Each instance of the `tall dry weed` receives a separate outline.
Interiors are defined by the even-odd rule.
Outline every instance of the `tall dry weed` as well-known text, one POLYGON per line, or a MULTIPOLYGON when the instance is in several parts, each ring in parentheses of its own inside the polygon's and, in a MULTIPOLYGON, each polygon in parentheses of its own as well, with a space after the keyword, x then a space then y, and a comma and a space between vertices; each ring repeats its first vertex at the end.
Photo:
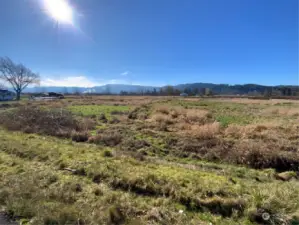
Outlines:
POLYGON ((214 122, 212 123, 206 124, 199 126, 198 125, 192 126, 192 130, 190 131, 193 136, 199 139, 211 139, 215 137, 216 137, 217 133, 218 135, 220 131, 220 126, 219 122, 214 122))
POLYGON ((186 122, 193 123, 197 123, 202 124, 206 123, 211 116, 211 115, 208 111, 204 110, 192 109, 188 109, 190 110, 187 110, 185 117, 186 122))
POLYGON ((152 117, 153 120, 158 123, 164 123, 168 125, 175 123, 174 122, 174 120, 172 119, 170 115, 168 115, 157 113, 158 114, 154 114, 152 117))

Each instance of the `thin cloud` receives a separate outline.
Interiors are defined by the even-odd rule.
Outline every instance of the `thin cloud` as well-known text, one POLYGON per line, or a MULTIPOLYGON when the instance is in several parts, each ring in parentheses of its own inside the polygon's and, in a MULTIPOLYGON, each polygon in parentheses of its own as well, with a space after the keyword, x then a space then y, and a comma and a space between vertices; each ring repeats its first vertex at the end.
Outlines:
POLYGON ((55 86, 72 87, 92 87, 100 85, 102 85, 102 83, 95 82, 90 80, 90 79, 85 76, 69 76, 71 77, 60 78, 56 79, 48 78, 42 80, 41 82, 41 86, 55 86))
POLYGON ((68 87, 87 87, 89 88, 97 86, 101 86, 107 84, 129 84, 128 80, 122 79, 111 79, 107 80, 101 79, 99 83, 99 81, 94 81, 89 78, 85 76, 68 76, 70 77, 52 78, 48 78, 42 79, 40 86, 49 86, 68 87))
POLYGON ((129 82, 125 80, 119 79, 112 79, 108 81, 107 80, 107 84, 129 84, 129 82))
POLYGON ((128 76, 130 73, 130 71, 126 71, 122 73, 121 72, 121 76, 128 76))

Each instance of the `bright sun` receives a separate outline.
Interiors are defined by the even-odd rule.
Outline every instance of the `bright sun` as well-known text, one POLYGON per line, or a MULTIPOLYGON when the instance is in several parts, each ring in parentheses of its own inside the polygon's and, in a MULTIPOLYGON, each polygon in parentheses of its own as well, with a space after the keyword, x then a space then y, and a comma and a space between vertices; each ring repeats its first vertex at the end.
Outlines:
POLYGON ((46 12, 58 22, 60 23, 73 24, 73 11, 71 7, 66 0, 43 0, 46 10, 46 12))

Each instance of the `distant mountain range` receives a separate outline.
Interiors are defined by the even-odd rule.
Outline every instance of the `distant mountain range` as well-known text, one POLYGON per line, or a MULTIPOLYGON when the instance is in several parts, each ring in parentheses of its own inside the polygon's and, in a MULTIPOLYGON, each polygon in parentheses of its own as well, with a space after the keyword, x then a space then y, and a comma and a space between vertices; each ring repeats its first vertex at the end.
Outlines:
MULTIPOLYGON (((255 84, 233 85, 223 84, 201 83, 192 83, 188 84, 181 84, 170 87, 181 92, 198 93, 204 89, 209 89, 213 94, 234 95, 239 94, 260 93, 264 93, 267 91, 281 91, 286 88, 292 90, 292 94, 295 90, 295 93, 299 92, 299 86, 292 85, 284 86, 283 85, 277 86, 268 86, 255 84)), ((107 85, 84 88, 86 87, 53 87, 55 86, 47 87, 32 87, 28 88, 23 92, 30 93, 50 92, 65 93, 88 93, 109 94, 136 93, 159 92, 161 90, 166 90, 169 86, 160 87, 148 86, 135 85, 119 84, 107 84, 107 85)))
POLYGON ((159 87, 145 86, 137 85, 115 84, 107 84, 107 85, 91 87, 65 87, 51 86, 47 87, 43 86, 37 87, 32 87, 28 88, 23 92, 32 93, 48 92, 69 93, 89 93, 108 94, 120 94, 121 92, 136 93, 151 91, 154 91, 154 89, 158 90, 160 89, 159 87))

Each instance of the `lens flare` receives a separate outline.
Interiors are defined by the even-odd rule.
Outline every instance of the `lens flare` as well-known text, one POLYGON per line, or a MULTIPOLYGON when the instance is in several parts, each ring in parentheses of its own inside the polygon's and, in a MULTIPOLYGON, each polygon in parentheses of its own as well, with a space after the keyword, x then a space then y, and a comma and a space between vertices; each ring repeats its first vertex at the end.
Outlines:
POLYGON ((73 12, 73 10, 66 0, 43 0, 44 2, 44 6, 47 13, 55 20, 59 23, 72 24, 74 23, 73 12))

